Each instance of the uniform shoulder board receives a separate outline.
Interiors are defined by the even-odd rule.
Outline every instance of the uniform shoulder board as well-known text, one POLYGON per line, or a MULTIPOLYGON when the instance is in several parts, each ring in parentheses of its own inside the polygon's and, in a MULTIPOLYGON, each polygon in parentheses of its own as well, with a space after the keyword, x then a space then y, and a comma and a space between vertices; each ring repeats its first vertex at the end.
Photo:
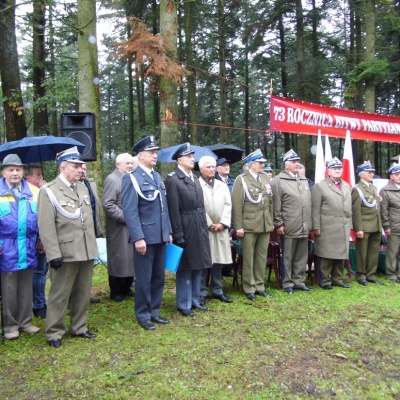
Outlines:
POLYGON ((175 173, 177 172, 173 171, 172 172, 168 174, 168 176, 172 176, 171 177, 177 174, 175 173))
POLYGON ((42 186, 41 188, 45 188, 55 185, 56 182, 54 181, 50 181, 52 182, 49 182, 42 186))

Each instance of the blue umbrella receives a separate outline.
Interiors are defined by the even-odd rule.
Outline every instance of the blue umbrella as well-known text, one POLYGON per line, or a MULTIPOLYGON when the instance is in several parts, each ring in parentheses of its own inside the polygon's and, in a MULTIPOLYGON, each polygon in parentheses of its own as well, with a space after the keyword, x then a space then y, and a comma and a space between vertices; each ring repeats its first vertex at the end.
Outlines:
MULTIPOLYGON (((173 146, 159 151, 158 154, 158 161, 163 162, 175 162, 177 161, 171 159, 173 155, 178 149, 183 144, 178 144, 180 145, 173 146)), ((194 155, 195 162, 199 162, 200 158, 204 156, 210 156, 216 159, 218 158, 210 149, 203 147, 192 145, 191 144, 191 149, 195 152, 194 155)))
POLYGON ((30 163, 56 160, 56 154, 73 146, 77 146, 79 151, 82 152, 85 148, 84 144, 74 139, 67 137, 43 136, 36 137, 26 137, 17 141, 8 142, 0 146, 0 158, 2 161, 6 155, 13 154, 17 154, 23 163, 30 163))

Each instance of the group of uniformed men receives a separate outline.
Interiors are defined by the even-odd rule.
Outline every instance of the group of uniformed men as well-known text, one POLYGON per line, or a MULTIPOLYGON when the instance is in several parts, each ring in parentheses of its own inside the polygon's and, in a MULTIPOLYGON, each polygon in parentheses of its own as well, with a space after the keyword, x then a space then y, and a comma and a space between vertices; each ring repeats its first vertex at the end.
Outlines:
MULTIPOLYGON (((167 244, 172 243, 184 249, 176 276, 176 302, 178 311, 184 316, 194 317, 194 310, 207 311, 206 302, 209 277, 212 297, 228 304, 234 301, 222 292, 221 267, 232 262, 228 233, 233 226, 236 237, 241 240, 243 257, 242 274, 243 291, 249 300, 256 301, 256 296, 271 297, 265 290, 265 271, 270 233, 275 229, 281 240, 283 269, 281 278, 284 291, 291 294, 296 290, 311 291, 304 283, 309 249, 309 235, 313 233, 315 254, 320 258, 321 288, 330 290, 335 286, 350 288, 343 280, 343 267, 349 253, 350 228, 356 232, 356 278, 358 283, 365 286, 370 282, 380 284, 375 275, 377 267, 382 224, 388 240, 386 272, 389 279, 397 283, 400 276, 395 257, 400 244, 400 165, 393 164, 389 171, 391 182, 382 189, 380 197, 372 183, 375 170, 368 161, 357 168, 360 183, 352 189, 342 178, 343 165, 336 157, 327 163, 328 177, 310 190, 307 178, 298 172, 301 158, 291 149, 282 157, 286 169, 271 179, 271 164, 264 170, 267 161, 259 149, 245 157, 248 168, 233 181, 229 174, 229 161, 223 158, 217 162, 211 157, 203 157, 199 163, 201 174, 199 179, 194 173, 194 152, 189 143, 182 144, 171 157, 177 162, 177 169, 168 175, 164 182, 155 170, 158 147, 151 135, 139 141, 132 149, 138 155, 135 169, 128 153, 117 159, 115 175, 107 178, 103 203, 107 215, 115 216, 111 223, 107 218, 107 237, 117 231, 109 229, 113 223, 125 227, 126 233, 116 234, 127 253, 131 253, 136 276, 135 315, 140 326, 147 330, 156 330, 155 324, 168 324, 169 320, 159 314, 164 286, 164 261, 167 244)), ((31 274, 34 263, 38 231, 50 266, 51 287, 49 294, 46 325, 46 337, 50 346, 59 347, 66 331, 65 312, 70 307, 70 335, 90 339, 96 336, 86 328, 94 259, 98 256, 95 229, 96 216, 90 189, 81 183, 83 163, 75 147, 56 155, 60 173, 55 180, 41 187, 40 191, 22 179, 22 162, 13 154, 3 161, 0 189, 1 274, 4 330, 6 339, 16 339, 21 331, 33 334, 39 329, 31 325, 32 289, 28 289, 26 274, 31 274)), ((122 280, 109 271, 111 295, 116 301, 129 294, 133 272, 127 272, 122 280)), ((122 255, 109 252, 108 260, 118 259, 122 255)))

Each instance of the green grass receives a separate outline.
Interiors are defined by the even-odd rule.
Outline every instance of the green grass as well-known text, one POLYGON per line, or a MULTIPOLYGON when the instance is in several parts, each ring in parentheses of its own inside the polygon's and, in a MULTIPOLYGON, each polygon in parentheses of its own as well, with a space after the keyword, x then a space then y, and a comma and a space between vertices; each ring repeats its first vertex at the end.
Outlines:
POLYGON ((297 292, 291 296, 275 289, 274 282, 269 289, 274 299, 258 298, 253 304, 231 287, 231 279, 224 279, 225 293, 234 298, 233 304, 225 304, 215 300, 208 300, 209 313, 196 312, 195 318, 185 318, 176 312, 173 275, 168 274, 161 315, 170 318, 172 324, 157 327, 155 332, 144 331, 135 321, 132 301, 116 303, 109 300, 106 273, 104 267, 95 267, 92 293, 101 299, 101 303, 89 306, 89 329, 98 335, 94 340, 87 340, 65 336, 61 348, 55 349, 48 346, 43 333, 44 320, 34 319, 33 323, 43 329, 35 336, 22 334, 20 338, 0 346, 1 365, 0 384, 2 399, 293 399, 326 398, 349 399, 400 399, 400 333, 400 286, 387 281, 385 286, 369 284, 366 288, 355 283, 351 290, 336 288, 331 292, 317 288, 311 293, 297 292))

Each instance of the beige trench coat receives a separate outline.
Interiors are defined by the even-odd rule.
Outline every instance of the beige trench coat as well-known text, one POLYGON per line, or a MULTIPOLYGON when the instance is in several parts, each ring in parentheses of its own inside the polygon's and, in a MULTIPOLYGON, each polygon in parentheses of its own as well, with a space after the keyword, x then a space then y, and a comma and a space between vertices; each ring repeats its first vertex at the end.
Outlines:
POLYGON ((212 224, 221 223, 227 227, 224 231, 214 232, 209 231, 209 235, 212 261, 213 264, 231 264, 232 262, 231 248, 230 244, 228 228, 231 223, 231 211, 232 209, 231 198, 228 186, 224 183, 218 180, 214 179, 214 186, 212 189, 201 177, 199 181, 203 191, 204 200, 204 204, 206 212, 207 224, 208 228, 212 224))

